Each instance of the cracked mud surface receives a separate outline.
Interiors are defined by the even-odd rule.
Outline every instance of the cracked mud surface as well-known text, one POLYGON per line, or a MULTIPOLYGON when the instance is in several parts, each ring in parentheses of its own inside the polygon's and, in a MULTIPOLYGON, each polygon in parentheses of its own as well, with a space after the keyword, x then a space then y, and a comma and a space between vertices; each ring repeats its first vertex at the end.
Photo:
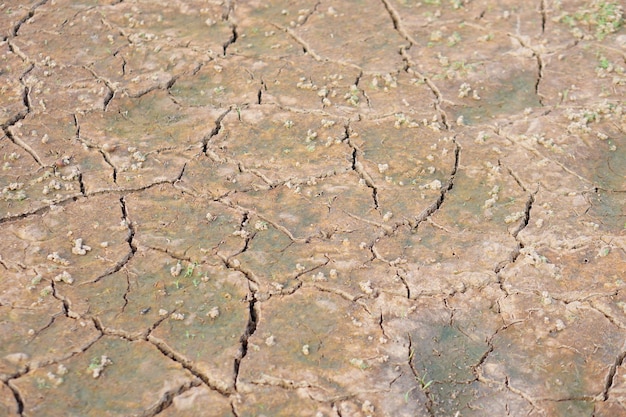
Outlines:
POLYGON ((604 1, 381 0, 355 1, 95 1, 0 1, 0 336, 0 414, 10 416, 442 416, 626 416, 626 34, 620 2, 604 1))

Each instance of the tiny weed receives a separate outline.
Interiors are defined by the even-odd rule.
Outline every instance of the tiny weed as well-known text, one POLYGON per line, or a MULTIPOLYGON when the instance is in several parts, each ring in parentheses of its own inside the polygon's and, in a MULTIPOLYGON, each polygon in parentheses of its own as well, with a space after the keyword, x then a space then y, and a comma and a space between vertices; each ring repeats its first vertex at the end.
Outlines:
POLYGON ((93 357, 91 360, 89 367, 88 365, 88 370, 91 371, 100 367, 101 367, 101 358, 97 357, 93 357))
POLYGON ((420 384, 420 388, 424 391, 428 389, 433 382, 433 380, 430 380, 426 381, 427 373, 427 372, 420 378, 416 377, 416 379, 420 384))
POLYGON ((601 56, 599 60, 599 68, 603 69, 605 70, 609 68, 610 64, 610 62, 606 57, 602 56, 601 56))
POLYGON ((186 278, 188 278, 192 276, 195 268, 196 268, 197 264, 196 262, 189 264, 186 269, 184 276, 186 278))
POLYGON ((42 389, 49 389, 50 387, 50 386, 46 380, 42 378, 37 378, 36 380, 37 388, 41 390, 42 389))
POLYGON ((461 41, 461 37, 459 33, 455 31, 451 36, 447 38, 447 45, 450 47, 454 46, 460 42, 461 41))
POLYGON ((595 28, 595 35, 598 40, 603 40, 606 36, 619 30, 622 26, 624 21, 623 16, 623 7, 617 3, 596 0, 591 2, 590 6, 587 8, 580 9, 572 15, 566 14, 560 18, 561 22, 567 25, 572 29, 576 27, 579 21, 591 27, 595 28))

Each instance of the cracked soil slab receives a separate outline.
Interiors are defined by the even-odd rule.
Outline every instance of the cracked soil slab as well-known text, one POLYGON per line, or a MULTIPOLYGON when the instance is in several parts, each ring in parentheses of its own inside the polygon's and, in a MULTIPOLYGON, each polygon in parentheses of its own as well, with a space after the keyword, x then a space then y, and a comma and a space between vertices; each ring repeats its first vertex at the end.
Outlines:
POLYGON ((626 416, 626 54, 625 5, 613 0, 551 1, 476 0, 250 1, 39 0, 0 3, 0 416, 302 416, 313 417, 626 416))

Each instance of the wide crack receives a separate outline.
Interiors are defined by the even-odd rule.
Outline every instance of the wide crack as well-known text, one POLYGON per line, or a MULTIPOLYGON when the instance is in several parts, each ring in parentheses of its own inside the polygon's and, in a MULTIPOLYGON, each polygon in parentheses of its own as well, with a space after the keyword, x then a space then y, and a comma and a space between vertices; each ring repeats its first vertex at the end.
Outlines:
POLYGON ((231 34, 229 38, 223 45, 223 56, 227 56, 227 50, 230 46, 236 42, 239 36, 237 31, 237 27, 234 23, 231 26, 231 34))
POLYGON ((609 398, 609 393, 611 389, 617 381, 615 381, 615 377, 618 369, 623 364, 626 357, 626 350, 617 356, 613 364, 611 364, 610 368, 605 380, 603 391, 599 396, 606 402, 609 398))
POLYGON ((248 339, 256 332, 258 321, 258 313, 256 304, 257 302, 253 293, 248 302, 248 310, 249 316, 245 331, 240 338, 240 349, 239 356, 234 359, 234 375, 235 391, 237 389, 239 378, 239 373, 241 364, 248 352, 248 339))

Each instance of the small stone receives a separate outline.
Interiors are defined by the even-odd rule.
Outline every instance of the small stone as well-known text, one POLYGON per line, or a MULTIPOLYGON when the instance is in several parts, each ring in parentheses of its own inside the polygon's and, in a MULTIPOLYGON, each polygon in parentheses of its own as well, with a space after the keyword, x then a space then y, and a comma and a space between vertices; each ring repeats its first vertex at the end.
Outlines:
POLYGON ((25 362, 29 359, 29 355, 25 353, 20 352, 9 354, 4 357, 4 359, 13 364, 19 364, 25 362))
POLYGON ((86 255, 87 252, 91 251, 91 247, 86 245, 83 245, 83 240, 82 238, 78 238, 74 240, 74 246, 72 249, 72 253, 78 255, 86 255))
POLYGON ((216 319, 220 314, 219 308, 217 306, 213 306, 206 315, 212 319, 216 319))
POLYGON ((173 312, 171 316, 170 316, 172 320, 181 321, 182 321, 185 319, 185 315, 182 313, 175 312, 174 314, 173 312))
POLYGON ((560 319, 557 319, 555 322, 555 326, 557 331, 561 331, 565 329, 566 327, 565 323, 560 319))
POLYGON ((61 282, 61 281, 71 285, 74 281, 73 277, 66 271, 61 272, 63 273, 57 275, 52 279, 56 282, 61 282))
POLYGON ((182 266, 181 262, 179 260, 176 265, 170 268, 170 274, 174 277, 178 277, 183 269, 182 266))
POLYGON ((88 369, 92 372, 92 376, 95 380, 96 379, 100 377, 105 367, 106 367, 112 364, 112 362, 106 355, 102 355, 99 363, 97 362, 92 361, 88 369))

